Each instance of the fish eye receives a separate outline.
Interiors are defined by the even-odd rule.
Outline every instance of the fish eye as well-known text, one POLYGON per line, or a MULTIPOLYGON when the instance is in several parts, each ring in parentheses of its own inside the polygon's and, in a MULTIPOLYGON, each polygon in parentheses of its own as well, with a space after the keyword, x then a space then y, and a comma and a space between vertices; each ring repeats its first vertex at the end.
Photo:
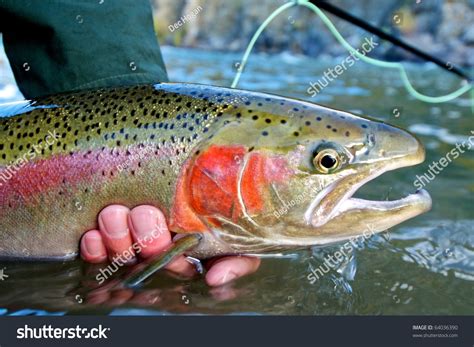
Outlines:
POLYGON ((314 167, 319 171, 323 173, 328 173, 338 168, 341 163, 341 159, 339 153, 333 149, 324 149, 316 153, 313 160, 314 167))

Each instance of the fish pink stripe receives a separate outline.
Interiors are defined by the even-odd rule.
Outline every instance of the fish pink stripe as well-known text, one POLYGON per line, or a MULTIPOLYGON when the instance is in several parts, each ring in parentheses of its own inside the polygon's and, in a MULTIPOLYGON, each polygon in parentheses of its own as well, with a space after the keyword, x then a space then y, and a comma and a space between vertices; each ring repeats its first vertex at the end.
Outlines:
POLYGON ((119 149, 113 149, 107 148, 69 154, 59 154, 46 159, 35 159, 17 166, 10 165, 0 171, 0 206, 7 206, 14 207, 20 205, 20 202, 34 202, 37 195, 49 190, 53 190, 64 184, 73 189, 79 184, 89 180, 94 176, 101 181, 113 179, 120 169, 137 167, 139 161, 146 162, 152 158, 172 156, 172 149, 168 147, 157 149, 156 145, 149 144, 145 145, 141 144, 119 149))

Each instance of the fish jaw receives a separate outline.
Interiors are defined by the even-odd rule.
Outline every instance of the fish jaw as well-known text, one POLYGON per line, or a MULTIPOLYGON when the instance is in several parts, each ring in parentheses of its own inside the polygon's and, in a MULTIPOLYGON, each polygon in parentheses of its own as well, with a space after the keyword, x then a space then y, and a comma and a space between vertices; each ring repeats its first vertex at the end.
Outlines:
POLYGON ((309 226, 323 231, 325 242, 340 240, 359 235, 369 230, 373 232, 381 232, 430 210, 432 205, 431 197, 426 190, 420 190, 401 199, 389 201, 375 201, 352 197, 359 188, 386 172, 404 167, 415 165, 423 162, 425 158, 425 149, 419 140, 411 134, 403 130, 379 122, 376 126, 374 144, 372 150, 377 155, 367 155, 367 159, 361 161, 351 169, 351 173, 332 183, 320 192, 311 203, 305 214, 305 221, 309 226))

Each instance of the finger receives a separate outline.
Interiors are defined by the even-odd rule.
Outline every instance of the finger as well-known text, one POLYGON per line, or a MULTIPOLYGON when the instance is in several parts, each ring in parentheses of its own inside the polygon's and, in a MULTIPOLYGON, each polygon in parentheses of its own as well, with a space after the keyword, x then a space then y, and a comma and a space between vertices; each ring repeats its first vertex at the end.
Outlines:
POLYGON ((171 262, 165 267, 168 270, 185 277, 190 278, 194 276, 197 272, 193 264, 191 264, 188 260, 187 261, 185 256, 179 256, 171 262))
MULTIPOLYGON (((140 257, 147 258, 156 255, 168 248, 172 241, 171 234, 168 229, 165 217, 159 209, 153 206, 147 205, 144 205, 133 208, 129 215, 128 221, 132 236, 139 250, 140 257)), ((185 256, 180 256, 165 267, 167 269, 182 276, 191 277, 196 274, 193 265, 186 261, 185 256)))
POLYGON ((107 252, 101 235, 98 230, 91 230, 86 232, 81 239, 80 244, 81 255, 82 259, 88 262, 93 263, 99 263, 107 261, 107 252))
POLYGON ((213 263, 206 275, 206 281, 209 286, 219 286, 238 278, 252 273, 256 271, 261 263, 259 258, 240 256, 232 256, 230 257, 223 257, 213 263))
POLYGON ((133 239, 136 245, 136 253, 139 253, 141 257, 146 258, 157 254, 169 246, 171 242, 171 235, 168 229, 165 218, 161 211, 155 207, 147 205, 143 205, 135 208, 131 211, 128 217, 128 224, 130 228, 133 239))
POLYGON ((123 206, 117 205, 110 205, 101 211, 99 215, 99 224, 100 230, 104 244, 108 252, 109 258, 112 262, 117 255, 124 262, 132 262, 134 257, 130 258, 130 253, 133 254, 132 243, 132 238, 128 226, 127 220, 129 212, 129 209, 123 206))

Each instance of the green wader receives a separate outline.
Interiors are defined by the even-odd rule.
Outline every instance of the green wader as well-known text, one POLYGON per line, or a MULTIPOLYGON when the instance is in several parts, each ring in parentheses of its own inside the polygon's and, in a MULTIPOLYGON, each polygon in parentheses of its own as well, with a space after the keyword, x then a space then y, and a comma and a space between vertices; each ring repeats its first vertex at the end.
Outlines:
POLYGON ((144 83, 154 83, 168 80, 158 42, 153 29, 152 9, 149 0, 0 0, 0 31, 3 35, 4 46, 20 90, 27 99, 50 94, 93 88, 144 83))

